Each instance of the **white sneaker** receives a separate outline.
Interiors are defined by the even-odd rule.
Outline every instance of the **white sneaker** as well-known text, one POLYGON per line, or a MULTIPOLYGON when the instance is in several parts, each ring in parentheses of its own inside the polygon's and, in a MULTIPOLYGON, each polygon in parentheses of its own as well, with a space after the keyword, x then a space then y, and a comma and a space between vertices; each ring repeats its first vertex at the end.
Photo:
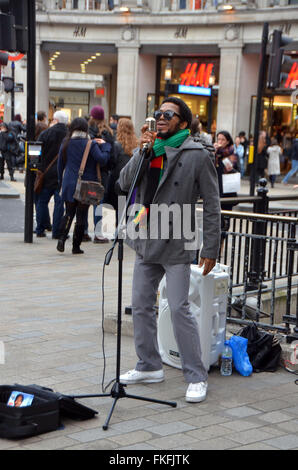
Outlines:
POLYGON ((187 402, 200 402, 205 400, 206 398, 207 393, 208 385, 207 381, 203 382, 195 383, 190 383, 187 390, 185 398, 187 402))
POLYGON ((164 373, 162 369, 161 370, 153 371, 140 371, 133 369, 135 370, 131 370, 124 374, 120 376, 120 381, 124 384, 150 383, 155 383, 162 382, 164 379, 164 373))

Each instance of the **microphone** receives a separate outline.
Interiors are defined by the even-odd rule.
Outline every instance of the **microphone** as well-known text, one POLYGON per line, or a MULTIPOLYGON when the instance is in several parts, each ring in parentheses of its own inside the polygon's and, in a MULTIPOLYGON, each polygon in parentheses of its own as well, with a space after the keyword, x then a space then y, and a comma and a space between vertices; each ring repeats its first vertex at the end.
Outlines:
MULTIPOLYGON (((156 120, 152 117, 148 117, 145 122, 148 126, 148 131, 152 132, 156 132, 156 120)), ((152 146, 148 143, 147 143, 143 145, 143 150, 150 150, 148 149, 152 146)))

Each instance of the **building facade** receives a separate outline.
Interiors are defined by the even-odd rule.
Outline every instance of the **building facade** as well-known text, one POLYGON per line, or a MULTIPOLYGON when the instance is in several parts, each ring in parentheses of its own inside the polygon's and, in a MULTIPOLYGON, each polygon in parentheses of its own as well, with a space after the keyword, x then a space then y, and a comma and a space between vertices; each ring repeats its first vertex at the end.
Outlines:
MULTIPOLYGON (((227 129, 234 137, 242 129, 248 134, 253 130, 254 106, 257 89, 263 23, 268 21, 270 34, 276 29, 282 29, 294 40, 290 49, 293 59, 298 61, 298 0, 233 0, 227 4, 217 0, 42 0, 37 2, 37 109, 60 109, 66 109, 71 118, 80 115, 86 115, 94 103, 101 103, 105 108, 107 117, 113 113, 131 117, 137 129, 141 127, 145 119, 166 95, 178 95, 188 103, 195 115, 199 115, 204 124, 214 130, 227 129)), ((265 89, 262 126, 268 129, 276 125, 293 127, 296 123, 297 105, 291 101, 292 88, 284 86, 273 94, 265 89)))

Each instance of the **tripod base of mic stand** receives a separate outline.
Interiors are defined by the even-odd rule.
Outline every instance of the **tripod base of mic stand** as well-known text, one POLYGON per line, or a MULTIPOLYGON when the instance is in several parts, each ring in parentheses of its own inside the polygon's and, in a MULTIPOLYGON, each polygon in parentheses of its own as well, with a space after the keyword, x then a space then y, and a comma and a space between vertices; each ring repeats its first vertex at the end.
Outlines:
POLYGON ((106 421, 103 426, 103 430, 107 430, 108 428, 111 417, 118 399, 123 398, 128 398, 156 403, 166 405, 173 407, 177 407, 177 402, 171 402, 155 399, 143 397, 130 394, 127 394, 124 388, 126 385, 116 382, 113 386, 109 394, 103 394, 81 395, 71 396, 71 398, 81 398, 102 397, 106 397, 111 396, 114 400, 110 411, 106 421))

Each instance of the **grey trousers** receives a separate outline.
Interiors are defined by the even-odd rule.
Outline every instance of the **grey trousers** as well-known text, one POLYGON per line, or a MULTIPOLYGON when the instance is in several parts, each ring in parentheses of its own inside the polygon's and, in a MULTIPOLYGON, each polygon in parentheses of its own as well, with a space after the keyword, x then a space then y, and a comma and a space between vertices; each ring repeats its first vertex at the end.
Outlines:
POLYGON ((134 337, 136 352, 139 359, 135 370, 144 371, 162 370, 162 362, 159 351, 157 339, 157 327, 155 306, 158 287, 163 275, 166 274, 167 294, 172 319, 173 329, 180 355, 183 373, 187 383, 195 383, 207 380, 208 374, 201 360, 201 351, 200 342, 196 320, 190 312, 188 299, 190 276, 190 264, 165 265, 149 263, 144 263, 142 257, 136 254, 133 281, 132 307, 134 330, 134 337))

